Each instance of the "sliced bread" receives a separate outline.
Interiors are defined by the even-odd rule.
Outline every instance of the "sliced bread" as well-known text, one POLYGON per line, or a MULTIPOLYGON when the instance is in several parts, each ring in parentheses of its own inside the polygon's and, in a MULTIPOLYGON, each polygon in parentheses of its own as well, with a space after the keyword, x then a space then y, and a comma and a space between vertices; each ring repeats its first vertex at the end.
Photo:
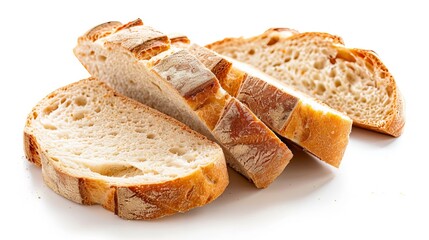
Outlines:
POLYGON ((179 47, 186 48, 193 54, 217 76, 223 88, 240 101, 246 105, 268 126, 278 134, 283 137, 290 140, 301 147, 306 151, 311 153, 320 159, 336 167, 339 167, 348 143, 349 135, 351 131, 352 123, 351 119, 345 115, 320 103, 315 100, 281 84, 274 80, 270 77, 252 68, 236 62, 232 63, 223 57, 206 48, 193 44, 183 35, 170 36, 171 42, 179 47))
POLYGON ((251 65, 286 84, 292 86, 305 93, 348 115, 353 121, 354 125, 397 137, 401 134, 405 122, 402 97, 398 90, 394 79, 386 67, 374 52, 360 49, 345 48, 342 38, 325 33, 308 32, 302 33, 286 28, 270 29, 261 35, 250 38, 228 38, 205 46, 221 54, 251 65))
POLYGON ((137 20, 121 26, 115 22, 105 23, 90 30, 80 38, 74 52, 77 57, 89 72, 121 93, 157 109, 181 121, 197 131, 218 142, 224 150, 227 162, 230 166, 249 179, 259 188, 267 187, 271 183, 279 176, 291 159, 292 154, 285 144, 244 105, 228 94, 220 87, 218 81, 212 72, 206 68, 198 59, 187 51, 170 45, 170 41, 166 35, 148 26, 144 26, 142 22, 137 20))
POLYGON ((25 153, 28 160, 41 167, 44 181, 55 192, 72 201, 82 204, 99 204, 124 219, 154 219, 180 212, 184 212, 196 207, 204 205, 216 199, 224 190, 229 182, 223 152, 219 146, 176 120, 142 104, 118 94, 97 79, 86 79, 56 90, 40 101, 29 114, 24 131, 24 139, 25 153))

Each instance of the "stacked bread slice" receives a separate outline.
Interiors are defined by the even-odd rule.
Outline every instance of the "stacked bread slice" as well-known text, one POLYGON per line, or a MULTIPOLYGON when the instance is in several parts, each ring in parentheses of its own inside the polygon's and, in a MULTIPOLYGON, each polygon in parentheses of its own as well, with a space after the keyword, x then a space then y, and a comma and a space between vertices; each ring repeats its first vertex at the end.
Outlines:
POLYGON ((188 50, 171 46, 169 38, 164 34, 150 27, 144 25, 139 19, 124 25, 117 22, 111 22, 100 25, 90 30, 78 40, 78 44, 74 50, 75 54, 88 71, 94 76, 105 82, 120 93, 144 103, 183 122, 193 129, 218 142, 223 149, 228 164, 250 180, 259 188, 267 187, 283 170, 293 155, 286 145, 242 103, 221 88, 215 75, 208 69, 192 54, 188 50))
POLYGON ((142 104, 118 94, 102 82, 91 78, 74 83, 53 92, 39 102, 29 114, 24 131, 25 154, 28 160, 42 167, 43 178, 46 184, 57 193, 70 200, 82 204, 99 204, 123 218, 130 219, 152 219, 186 211, 213 201, 223 192, 228 183, 228 175, 222 149, 216 144, 192 130, 182 123, 142 104))
POLYGON ((345 47, 343 40, 339 37, 326 33, 310 32, 302 33, 286 28, 272 28, 260 35, 250 38, 229 38, 207 45, 207 47, 221 54, 251 65, 287 85, 292 86, 305 93, 325 103, 331 107, 347 114, 353 121, 354 125, 398 137, 402 132, 405 122, 403 100, 393 77, 377 55, 372 51, 345 47))
POLYGON ((336 167, 339 166, 348 143, 348 139, 352 125, 352 120, 340 112, 336 111, 293 89, 281 84, 267 75, 235 61, 233 64, 223 57, 206 48, 193 44, 183 35, 170 36, 170 39, 174 44, 187 49, 196 56, 217 76, 223 88, 247 106, 266 124, 274 131, 281 136, 291 141, 322 160, 336 167))

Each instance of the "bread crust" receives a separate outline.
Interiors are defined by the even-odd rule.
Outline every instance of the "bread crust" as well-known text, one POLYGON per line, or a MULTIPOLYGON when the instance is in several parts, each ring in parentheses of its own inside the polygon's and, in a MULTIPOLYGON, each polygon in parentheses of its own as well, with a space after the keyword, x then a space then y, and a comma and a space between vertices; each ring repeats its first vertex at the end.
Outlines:
POLYGON ((40 151, 38 156, 42 158, 42 167, 43 179, 48 186, 58 194, 72 201, 80 204, 89 205, 97 204, 101 205, 106 209, 113 212, 122 218, 136 220, 142 219, 147 220, 159 218, 178 213, 182 213, 194 208, 208 204, 222 194, 228 183, 228 177, 224 161, 220 158, 217 162, 206 165, 189 175, 159 184, 124 186, 117 186, 109 184, 99 180, 75 175, 66 171, 54 163, 54 161, 47 156, 45 151, 40 151))
POLYGON ((395 80, 387 68, 373 51, 361 49, 349 48, 345 47, 344 42, 342 38, 328 33, 318 32, 308 32, 300 33, 297 31, 289 29, 273 28, 264 32, 263 34, 246 39, 242 37, 238 38, 228 38, 206 45, 207 48, 214 50, 223 46, 232 44, 238 46, 250 42, 272 42, 270 38, 275 38, 273 41, 277 42, 302 39, 307 38, 315 38, 322 39, 329 45, 337 50, 339 53, 330 60, 335 63, 336 58, 343 58, 347 61, 355 61, 356 57, 361 58, 376 71, 383 75, 386 80, 390 91, 393 97, 392 106, 393 111, 386 116, 386 121, 376 123, 368 121, 364 119, 354 118, 351 114, 350 116, 353 120, 353 125, 359 127, 375 131, 396 137, 399 137, 403 131, 403 128, 405 124, 405 111, 402 97, 396 86, 395 80))
POLYGON ((219 93, 220 87, 216 77, 207 69, 191 54, 187 51, 181 50, 157 61, 151 70, 153 72, 160 78, 165 80, 184 98, 187 103, 199 116, 206 124, 211 131, 218 121, 228 98, 227 95, 219 93))
POLYGON ((59 89, 49 95, 34 107, 33 111, 29 114, 24 133, 24 149, 28 160, 41 168, 44 181, 50 188, 60 195, 74 202, 85 205, 100 204, 106 209, 125 219, 154 219, 189 210, 206 204, 217 198, 224 190, 228 184, 228 176, 224 158, 220 150, 214 161, 199 168, 187 175, 168 181, 152 184, 120 185, 71 171, 67 168, 62 167, 59 160, 49 155, 48 149, 43 149, 43 144, 39 143, 37 135, 32 131, 31 120, 40 104, 47 98, 78 84, 85 86, 86 82, 91 81, 102 87, 107 88, 108 92, 105 97, 116 97, 135 108, 143 108, 147 111, 172 124, 180 126, 182 130, 188 132, 198 139, 209 142, 206 137, 198 134, 182 123, 144 105, 115 92, 100 81, 90 78, 69 85, 59 89))
POLYGON ((171 44, 179 44, 181 43, 186 44, 190 44, 190 40, 189 39, 186 35, 178 33, 172 33, 167 35, 170 40, 171 44))
POLYGON ((297 143, 304 148, 304 150, 311 153, 334 167, 339 167, 347 146, 351 129, 351 120, 347 121, 341 116, 332 112, 317 111, 308 105, 302 102, 299 102, 290 116, 288 124, 281 130, 281 134, 287 138, 297 143))
POLYGON ((121 24, 123 23, 116 21, 112 21, 104 23, 98 25, 86 32, 83 36, 79 38, 79 41, 83 41, 88 40, 93 42, 105 36, 109 35, 117 28, 123 25, 121 24))
POLYGON ((144 25, 142 20, 139 18, 135 20, 122 25, 123 26, 121 26, 117 28, 116 27, 116 32, 120 31, 121 30, 137 26, 141 26, 144 25))
POLYGON ((194 100, 198 95, 203 94, 204 98, 198 98, 198 102, 205 102, 212 91, 207 91, 205 90, 215 88, 215 93, 219 89, 219 85, 213 74, 207 69, 201 66, 197 59, 188 52, 184 50, 181 50, 163 58, 153 66, 152 71, 158 74, 160 78, 166 79, 172 86, 175 89, 180 93, 180 95, 186 99, 190 99, 194 100))
POLYGON ((243 82, 238 95, 238 99, 248 106, 269 126, 280 135, 296 143, 306 151, 311 153, 318 158, 335 167, 339 167, 347 146, 352 124, 350 120, 346 118, 336 111, 319 110, 311 105, 303 103, 302 100, 256 77, 250 76, 243 82))
POLYGON ((298 103, 299 99, 256 77, 252 76, 247 76, 241 85, 237 97, 237 99, 245 104, 262 120, 271 128, 281 133, 281 129, 285 128, 289 120, 289 118, 293 113, 298 103))
POLYGON ((206 48, 199 46, 195 44, 191 44, 187 49, 201 61, 216 77, 220 82, 224 81, 226 77, 232 66, 232 63, 220 56, 212 53, 211 51, 206 48))
POLYGON ((41 167, 41 161, 40 157, 38 153, 39 146, 38 146, 36 138, 32 135, 27 133, 28 132, 24 132, 24 150, 25 156, 28 160, 29 161, 36 165, 36 166, 41 167))
POLYGON ((388 85, 390 92, 393 96, 393 104, 392 108, 394 109, 392 113, 390 113, 389 120, 385 124, 381 125, 374 125, 368 122, 364 121, 354 120, 354 125, 363 128, 390 135, 394 137, 398 137, 402 134, 405 123, 405 107, 403 97, 400 92, 397 86, 393 77, 381 60, 379 59, 373 51, 371 51, 360 49, 349 49, 352 53, 368 62, 377 68, 379 72, 385 75, 389 82, 388 85))
POLYGON ((130 24, 130 26, 123 26, 119 27, 115 34, 106 35, 104 40, 111 44, 118 44, 133 53, 135 57, 139 60, 146 60, 170 48, 170 41, 166 35, 150 27, 141 25, 134 24, 130 24))
POLYGON ((245 166, 246 171, 243 171, 241 167, 234 165, 230 165, 235 169, 242 174, 253 181, 257 188, 266 188, 273 182, 275 178, 281 174, 289 162, 292 157, 292 153, 289 149, 284 147, 284 143, 279 139, 275 135, 268 127, 261 123, 259 119, 244 105, 235 98, 231 99, 226 106, 220 119, 213 131, 214 136, 221 141, 231 154, 237 157, 241 166, 245 166))

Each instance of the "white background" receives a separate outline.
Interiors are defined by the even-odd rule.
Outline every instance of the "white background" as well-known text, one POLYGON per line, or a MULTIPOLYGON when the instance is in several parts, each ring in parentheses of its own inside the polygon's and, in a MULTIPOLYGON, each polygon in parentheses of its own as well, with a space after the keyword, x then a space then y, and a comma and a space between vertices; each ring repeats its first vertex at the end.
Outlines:
POLYGON ((83 2, 75 1, 0 1, 1 118, 1 179, 0 214, 2 239, 25 237, 51 239, 55 238, 104 239, 128 238, 143 239, 220 239, 230 236, 237 238, 316 239, 428 239, 429 207, 429 170, 427 117, 429 53, 428 48, 428 8, 416 1, 314 1, 275 1, 261 0, 254 3, 216 0, 203 2, 172 1, 87 1, 83 2), (98 206, 80 206, 57 195, 43 184, 40 170, 27 162, 23 155, 22 132, 27 114, 40 99, 56 88, 89 76, 72 54, 77 37, 93 26, 109 20, 129 21, 141 17, 145 23, 165 32, 185 32, 195 43, 204 44, 229 36, 249 36, 259 34, 269 27, 289 27, 304 31, 324 31, 342 36, 348 46, 372 49, 376 51, 393 74, 405 98, 407 122, 403 135, 397 139, 359 129, 353 129, 349 145, 340 168, 336 169, 298 152, 283 174, 268 189, 258 190, 238 175, 230 171, 231 183, 223 195, 208 206, 155 221, 125 221, 98 206))

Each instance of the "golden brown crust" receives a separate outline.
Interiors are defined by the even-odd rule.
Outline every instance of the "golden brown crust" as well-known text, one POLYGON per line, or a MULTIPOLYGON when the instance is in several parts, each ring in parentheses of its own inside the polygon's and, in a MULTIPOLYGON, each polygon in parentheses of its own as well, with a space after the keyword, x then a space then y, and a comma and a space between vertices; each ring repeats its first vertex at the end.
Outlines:
POLYGON ((128 23, 124 24, 118 21, 111 21, 104 23, 100 24, 86 32, 83 36, 79 38, 79 41, 89 40, 94 42, 95 41, 99 39, 107 36, 119 31, 136 26, 140 26, 144 24, 140 18, 139 18, 135 20, 128 23))
POLYGON ((378 74, 382 74, 384 79, 388 80, 387 86, 388 90, 388 94, 391 94, 393 99, 393 107, 392 105, 393 112, 389 113, 388 120, 385 124, 375 126, 371 123, 364 121, 359 121, 359 119, 354 119, 354 125, 389 135, 395 137, 399 137, 401 134, 405 125, 405 113, 403 101, 403 97, 397 88, 395 81, 393 77, 386 67, 376 55, 372 51, 360 49, 349 49, 354 55, 361 58, 365 61, 371 66, 379 72, 378 74))
MULTIPOLYGON (((219 185, 226 187, 228 183, 227 178, 226 166, 214 166, 217 165, 213 163, 203 167, 194 174, 173 181, 157 184, 128 187, 118 192, 118 205, 126 209, 131 209, 134 207, 126 205, 131 204, 130 196, 123 196, 119 193, 127 194, 132 193, 131 198, 137 198, 137 202, 143 202, 147 204, 147 208, 152 210, 146 211, 143 216, 135 216, 135 218, 151 219, 173 214, 179 212, 184 212, 196 206, 201 206, 207 204, 217 197, 224 191, 212 186, 219 185)), ((122 210, 118 216, 133 214, 136 212, 126 212, 122 210)))
POLYGON ((231 68, 231 69, 224 80, 220 81, 223 88, 224 89, 233 96, 236 98, 238 94, 241 86, 243 82, 248 76, 248 74, 234 67, 231 68))
POLYGON ((388 134, 395 137, 399 137, 402 133, 405 125, 405 108, 404 101, 402 95, 399 90, 396 90, 396 109, 394 113, 393 114, 393 118, 389 125, 386 126, 385 129, 384 133, 388 134))
POLYGON ((206 100, 204 104, 199 104, 198 109, 197 107, 194 111, 196 112, 200 119, 202 119, 210 130, 214 129, 215 126, 219 120, 228 100, 230 99, 230 95, 214 93, 213 94, 209 96, 206 100))
POLYGON ((338 36, 327 33, 319 32, 303 32, 305 33, 296 34, 291 36, 290 38, 292 39, 296 39, 312 37, 319 37, 332 41, 332 43, 342 45, 344 45, 344 42, 342 38, 338 36))
POLYGON ((186 44, 190 44, 190 40, 189 39, 186 35, 177 33, 171 33, 173 34, 168 34, 168 38, 170 39, 171 44, 180 44, 178 43, 186 44))
POLYGON ((156 62, 152 69, 153 72, 157 74, 160 78, 164 79, 171 84, 172 87, 177 90, 182 97, 184 97, 193 110, 196 110, 202 107, 203 105, 208 104, 208 99, 219 91, 220 86, 214 75, 208 70, 191 54, 185 50, 181 50, 170 55, 156 62))
POLYGON ((373 126, 367 123, 363 122, 358 122, 360 121, 353 122, 353 125, 362 128, 371 130, 388 135, 395 137, 399 137, 402 133, 404 129, 405 123, 405 108, 402 95, 401 94, 398 90, 396 90, 395 105, 395 111, 391 113, 392 115, 391 120, 383 126, 373 126))
POLYGON ((106 44, 118 44, 133 53, 136 58, 140 60, 146 60, 170 48, 170 41, 166 35, 150 27, 142 25, 135 25, 131 24, 132 26, 125 28, 110 35, 105 38, 106 44))
POLYGON ((143 24, 142 20, 139 18, 135 20, 127 23, 117 28, 116 31, 117 32, 124 29, 130 28, 136 26, 142 26, 143 24))
POLYGON ((246 172, 243 172, 241 168, 236 167, 233 165, 231 166, 254 182, 255 186, 259 188, 265 188, 277 178, 289 162, 292 157, 292 153, 281 140, 277 138, 273 132, 266 126, 244 105, 234 98, 231 98, 213 132, 213 135, 222 142, 233 156, 235 157, 246 172))
POLYGON ((199 61, 215 75, 222 88, 228 92, 231 96, 236 97, 237 94, 240 87, 241 83, 247 75, 243 72, 235 68, 232 68, 232 63, 214 52, 204 47, 194 44, 190 45, 190 40, 186 37, 186 41, 181 41, 181 35, 177 36, 179 37, 174 37, 172 41, 170 37, 170 39, 175 46, 189 50, 190 53, 197 57, 199 61))
POLYGON ((230 43, 240 45, 240 43, 250 42, 255 41, 260 41, 266 39, 265 41, 267 45, 273 45, 279 41, 283 36, 280 35, 285 32, 289 34, 285 36, 288 39, 296 39, 312 37, 321 37, 329 40, 336 44, 344 45, 344 42, 342 38, 338 36, 332 35, 328 33, 318 32, 308 32, 300 33, 295 30, 287 28, 271 28, 266 31, 262 34, 258 36, 253 37, 246 39, 242 37, 236 38, 226 38, 206 45, 205 47, 214 51, 219 47, 230 44, 230 43), (270 37, 275 37, 275 39, 270 39, 270 37))
MULTIPOLYGON (((85 196, 82 196, 81 191, 80 185, 82 182, 81 178, 68 174, 65 169, 58 167, 56 162, 60 159, 51 158, 46 150, 41 149, 38 153, 41 159, 42 167, 42 176, 45 184, 55 192, 60 195, 72 201, 80 204, 84 204, 88 205, 89 203, 84 200, 85 196)), ((37 139, 37 135, 33 137, 37 139)))
POLYGON ((220 56, 208 49, 195 44, 191 44, 188 49, 191 53, 197 57, 199 61, 201 61, 205 66, 207 68, 215 75, 220 82, 225 81, 226 77, 232 66, 232 63, 228 61, 224 58, 220 56))
POLYGON ((228 45, 230 43, 234 43, 234 44, 242 42, 244 42, 244 38, 242 37, 235 38, 229 37, 230 38, 225 38, 221 40, 219 40, 209 44, 207 44, 203 47, 205 47, 212 50, 216 52, 217 47, 225 45, 228 45))
POLYGON ((99 25, 91 29, 82 36, 79 40, 86 40, 93 41, 93 42, 101 38, 111 34, 111 33, 115 31, 115 29, 121 26, 123 24, 117 21, 111 21, 99 25))
MULTIPOLYGON (((232 72, 232 63, 210 50, 204 47, 194 44, 190 45, 189 39, 186 41, 174 40, 174 42, 170 39, 174 45, 181 48, 186 49, 192 54, 207 68, 215 75, 220 85, 225 90, 230 94, 235 97, 235 95, 238 90, 239 86, 238 82, 240 77, 245 77, 239 74, 243 73, 236 70, 232 72), (234 77, 238 78, 234 82, 229 80, 234 77)), ((181 36, 175 38, 181 38, 181 36)))
POLYGON ((284 129, 288 122, 289 118, 296 106, 299 100, 297 97, 293 96, 278 88, 256 77, 248 76, 243 82, 238 93, 237 98, 239 100, 247 106, 266 124, 275 131, 279 133, 284 129))
POLYGON ((24 148, 25 156, 27 159, 29 161, 35 164, 36 166, 41 167, 41 161, 40 157, 38 153, 39 149, 39 147, 37 144, 37 142, 34 136, 26 132, 24 132, 24 148))
POLYGON ((167 80, 172 86, 175 89, 179 92, 182 97, 190 98, 201 93, 207 88, 212 88, 213 85, 218 85, 214 75, 209 71, 191 54, 187 50, 182 50, 169 55, 154 64, 152 71, 156 72, 160 77, 167 80))
POLYGON ((276 132, 280 135, 294 142, 307 151, 324 161, 338 168, 349 140, 348 137, 352 126, 352 122, 334 111, 318 110, 317 107, 312 107, 317 103, 308 104, 304 104, 301 99, 289 94, 283 90, 256 77, 248 76, 241 87, 238 95, 238 99, 248 106, 256 115, 276 132))
POLYGON ((290 116, 289 122, 281 132, 281 135, 295 142, 301 146, 306 150, 322 160, 335 167, 339 167, 346 148, 351 130, 352 124, 351 120, 346 120, 341 116, 332 112, 317 111, 313 108, 303 102, 299 102, 290 116))
POLYGON ((127 186, 115 186, 99 180, 78 176, 65 172, 50 159, 46 156, 42 166, 43 178, 49 187, 59 194, 72 201, 85 205, 100 204, 106 209, 115 213, 119 216, 125 219, 142 219, 149 220, 167 216, 180 212, 185 212, 193 208, 205 205, 209 203, 221 195, 228 184, 228 175, 226 169, 225 163, 221 158, 220 160, 202 167, 195 172, 189 175, 159 184, 127 186))
POLYGON ((293 34, 297 34, 300 32, 294 29, 281 27, 282 28, 271 28, 265 31, 264 33, 268 35, 271 33, 269 32, 277 32, 284 33, 284 32, 293 34))
POLYGON ((224 190, 228 184, 228 175, 223 156, 219 154, 218 159, 200 168, 188 175, 169 181, 157 184, 124 186, 115 185, 105 181, 86 176, 84 173, 78 174, 60 166, 59 160, 49 156, 48 150, 44 150, 31 128, 31 119, 35 118, 34 113, 43 101, 56 96, 57 92, 65 91, 69 88, 79 85, 85 86, 88 82, 106 88, 108 92, 104 97, 115 97, 128 104, 133 105, 137 108, 143 108, 153 114, 173 124, 181 126, 182 129, 205 141, 209 142, 206 137, 198 134, 182 123, 144 105, 115 92, 103 83, 93 78, 89 78, 69 85, 59 89, 49 95, 36 105, 29 117, 24 133, 24 145, 27 158, 32 162, 42 167, 42 172, 45 183, 53 190, 64 197, 77 203, 88 205, 99 204, 123 218, 130 219, 150 219, 159 218, 179 212, 184 212, 196 207, 206 204, 217 198, 224 190))

